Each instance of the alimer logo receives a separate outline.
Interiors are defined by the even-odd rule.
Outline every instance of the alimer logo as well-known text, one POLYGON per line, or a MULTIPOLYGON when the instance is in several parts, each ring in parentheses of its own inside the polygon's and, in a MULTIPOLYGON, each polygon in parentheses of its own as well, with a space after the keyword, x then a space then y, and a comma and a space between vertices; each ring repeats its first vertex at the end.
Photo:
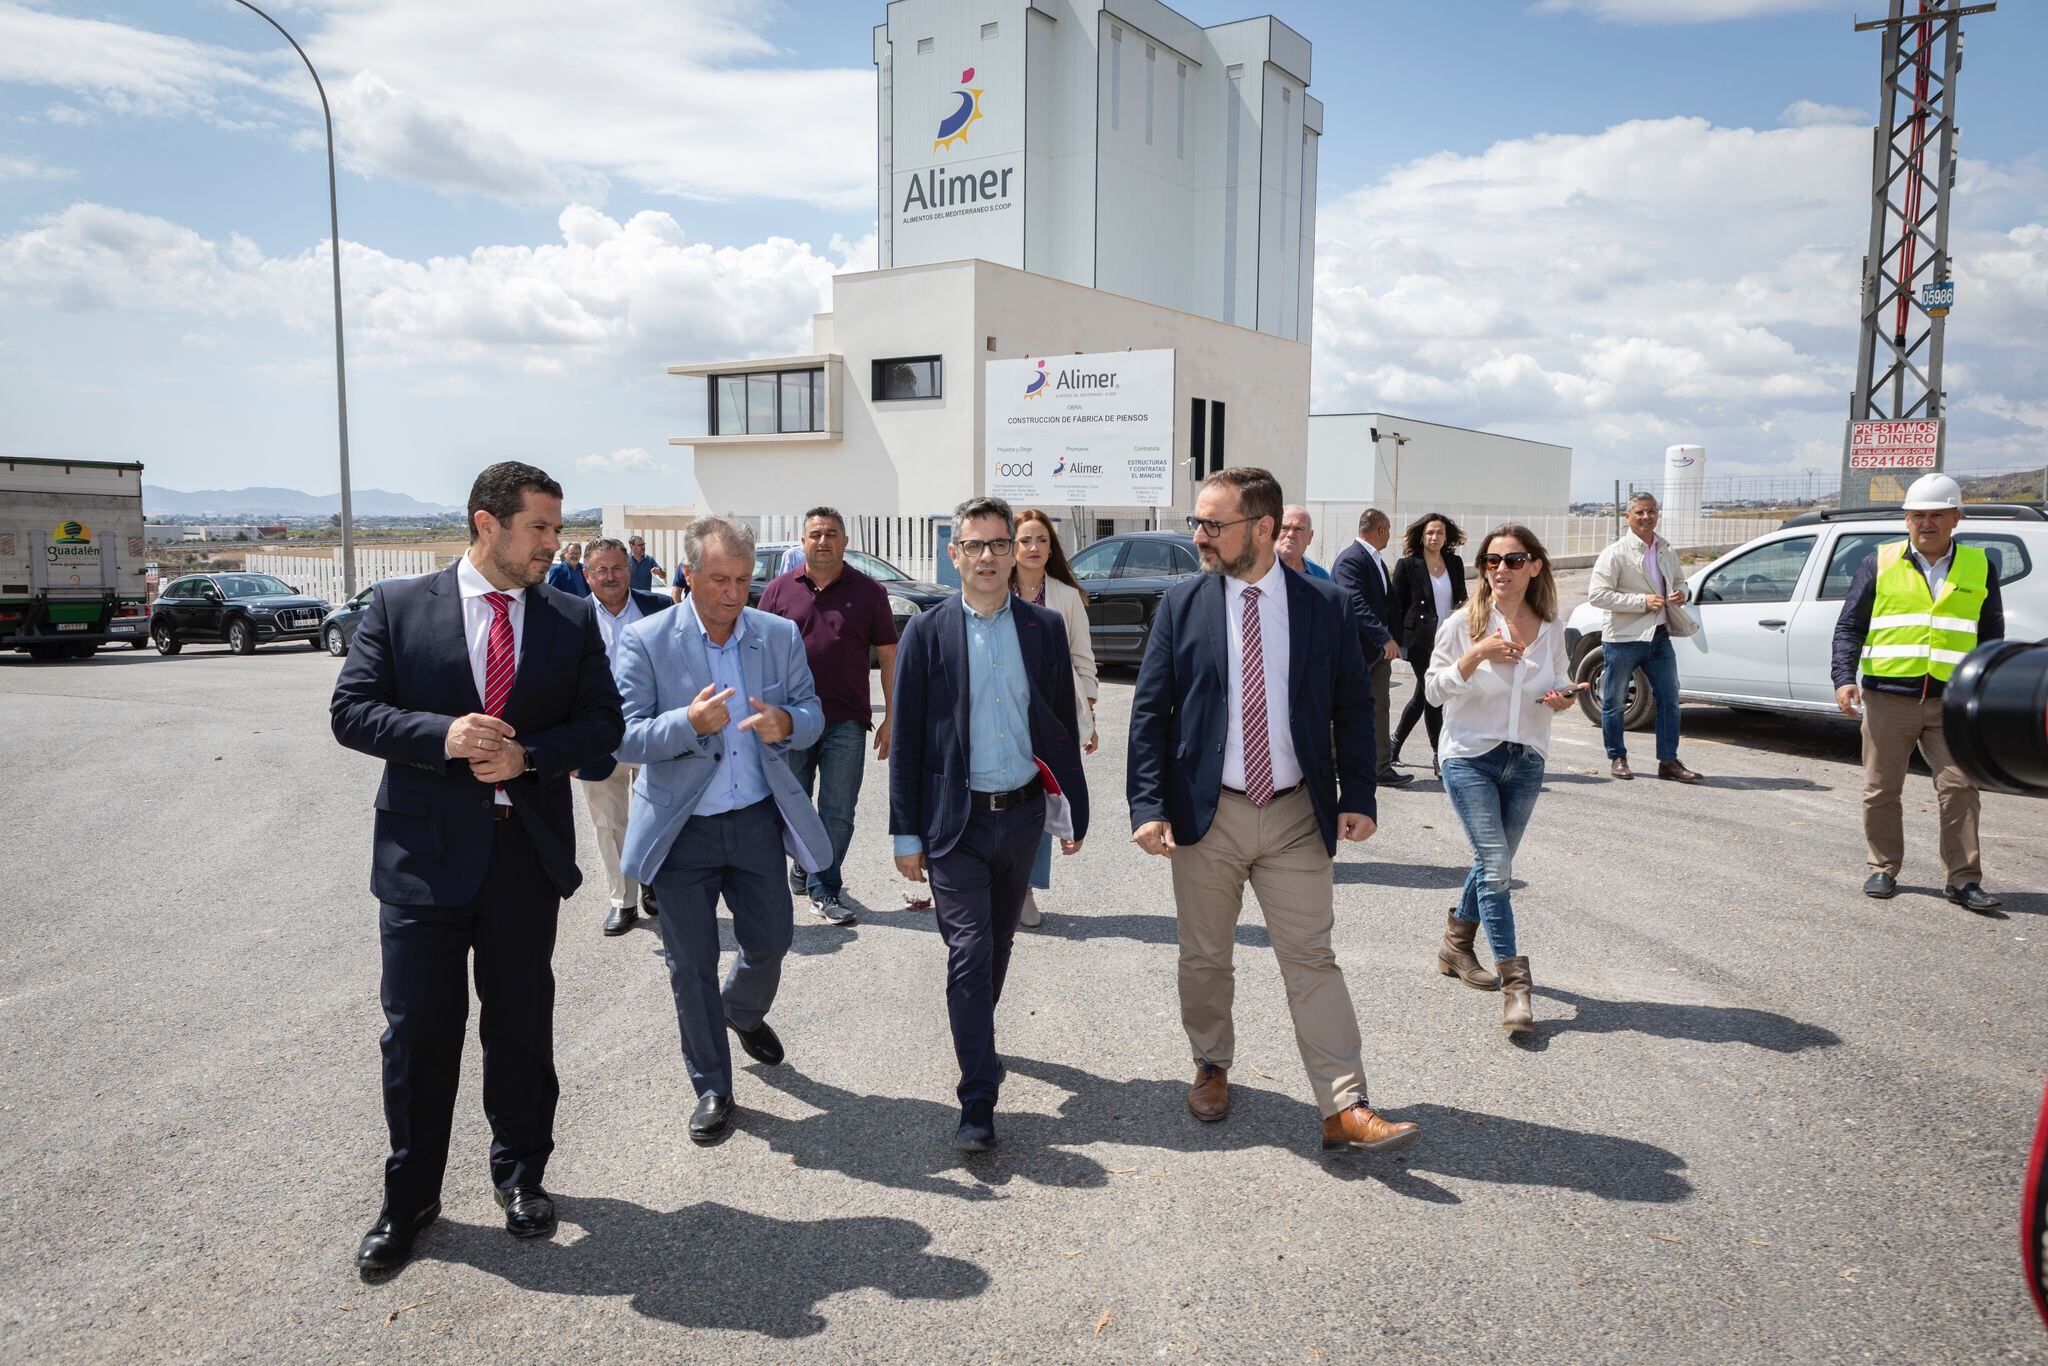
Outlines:
POLYGON ((963 71, 960 81, 961 88, 954 92, 958 99, 958 105, 940 122, 933 150, 950 149, 955 142, 966 145, 970 127, 983 117, 981 98, 985 90, 971 86, 976 70, 970 67, 963 71))
POLYGON ((1067 462, 1066 457, 1063 453, 1058 459, 1052 471, 1053 477, 1058 477, 1064 474, 1067 468, 1067 462))
POLYGON ((75 545, 90 544, 92 539, 89 529, 86 525, 75 520, 70 520, 59 524, 53 531, 52 536, 54 544, 75 545))
POLYGON ((1037 373, 1031 378, 1024 392, 1024 399, 1034 399, 1042 396, 1047 386, 1048 378, 1045 368, 1046 362, 1041 360, 1037 362, 1037 373))

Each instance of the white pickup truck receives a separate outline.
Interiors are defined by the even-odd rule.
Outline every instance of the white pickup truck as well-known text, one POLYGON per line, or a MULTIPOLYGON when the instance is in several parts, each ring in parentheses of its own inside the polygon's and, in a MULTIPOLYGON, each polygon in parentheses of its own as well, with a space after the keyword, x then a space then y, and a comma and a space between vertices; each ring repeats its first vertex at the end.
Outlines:
MULTIPOLYGON (((1698 633, 1674 640, 1682 700, 1793 713, 1835 713, 1831 660, 1832 636, 1851 578, 1880 544, 1905 539, 1903 512, 1896 507, 1807 513, 1721 557, 1688 577, 1688 611, 1701 623, 1698 633)), ((1985 548, 1998 572, 2008 640, 2048 639, 2048 518, 2039 508, 2017 504, 1966 505, 1957 540, 1985 548)), ((1580 605, 1567 619, 1566 642, 1575 680, 1594 685, 1579 696, 1582 712, 1597 725, 1600 720, 1604 613, 1589 603, 1580 605)), ((1655 703, 1639 670, 1630 687, 1624 722, 1630 730, 1651 726, 1655 703)))
POLYGON ((37 660, 90 657, 103 643, 124 642, 139 647, 147 641, 146 570, 140 464, 0 457, 0 650, 24 651, 37 660))

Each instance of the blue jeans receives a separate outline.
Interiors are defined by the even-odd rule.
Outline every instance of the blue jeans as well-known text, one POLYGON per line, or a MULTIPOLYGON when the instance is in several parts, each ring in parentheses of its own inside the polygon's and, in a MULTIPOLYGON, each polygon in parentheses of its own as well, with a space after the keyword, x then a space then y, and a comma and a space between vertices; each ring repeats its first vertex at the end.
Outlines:
POLYGON ((1667 629, 1659 625, 1652 640, 1641 642, 1603 642, 1602 734, 1609 759, 1626 757, 1623 720, 1628 683, 1638 668, 1647 676, 1655 703, 1656 756, 1660 763, 1677 761, 1680 730, 1679 683, 1675 654, 1667 629))
POLYGON ((1043 832, 1040 838, 1030 875, 1030 887, 1035 890, 1049 890, 1053 842, 1053 836, 1048 832, 1043 832))
POLYGON ((1505 742, 1477 757, 1445 759, 1442 764, 1443 784, 1474 851, 1475 861, 1467 876, 1455 915, 1465 923, 1483 922, 1496 960, 1517 956, 1511 894, 1513 860, 1531 816, 1546 771, 1543 756, 1532 747, 1505 742))
MULTIPOLYGON (((788 750, 785 761, 808 797, 815 791, 815 803, 830 840, 832 860, 829 866, 806 878, 806 890, 812 898, 843 891, 842 863, 852 837, 856 807, 864 773, 867 731, 860 721, 848 720, 828 724, 817 742, 809 748, 788 750)), ((802 875, 802 870, 792 864, 791 881, 802 875)))

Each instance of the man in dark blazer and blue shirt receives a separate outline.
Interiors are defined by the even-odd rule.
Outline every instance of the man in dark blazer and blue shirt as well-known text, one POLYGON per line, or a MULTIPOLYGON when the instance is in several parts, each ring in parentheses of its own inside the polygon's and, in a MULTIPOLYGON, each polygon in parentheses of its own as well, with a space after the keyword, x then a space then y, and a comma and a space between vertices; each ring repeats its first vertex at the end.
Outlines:
POLYGON ((1234 942, 1247 881, 1258 895, 1286 988, 1297 1044, 1322 1114, 1322 1147, 1398 1151, 1418 1141, 1417 1125, 1389 1122, 1367 1106, 1358 1021, 1333 950, 1333 857, 1337 840, 1363 841, 1375 832, 1371 704, 1357 638, 1338 588, 1295 573, 1277 560, 1274 545, 1283 512, 1280 484, 1263 468, 1222 469, 1203 482, 1190 523, 1205 573, 1169 588, 1157 609, 1133 697, 1126 785, 1136 844, 1170 860, 1180 942, 1178 994, 1196 1070, 1187 1105, 1199 1121, 1221 1121, 1230 1106, 1227 1075, 1234 1056, 1234 942))
POLYGON ((1372 695, 1377 784, 1396 787, 1411 781, 1413 776, 1394 767, 1394 749, 1390 737, 1391 663, 1402 655, 1392 608, 1391 573, 1383 555, 1391 539, 1391 519, 1378 508, 1367 508, 1360 516, 1357 539, 1337 555, 1331 567, 1332 582, 1343 592, 1368 670, 1369 686, 1372 695))
POLYGON ((1003 1072, 994 1039, 994 1019, 1042 831, 1059 836, 1063 854, 1078 853, 1089 821, 1068 643, 1061 615, 1011 595, 1015 523, 1008 503, 980 497, 957 507, 949 554, 962 579, 962 592, 911 619, 898 646, 894 692, 895 730, 890 756, 890 825, 899 872, 914 882, 929 879, 948 956, 947 1006, 961 1078, 957 1091, 963 1114, 953 1143, 962 1151, 983 1152, 995 1145, 993 1113, 1003 1072))
POLYGON ((380 904, 383 1085, 390 1142, 383 1211, 359 1247, 357 1266, 366 1279, 394 1272, 409 1259, 417 1235, 437 1217, 465 1035, 472 951, 483 1051, 483 1104, 492 1129, 491 1172, 510 1233, 544 1237, 556 1227, 553 1205, 542 1184, 559 1090, 553 1063, 551 962, 559 903, 579 886, 569 775, 612 754, 623 735, 621 703, 589 603, 542 586, 562 526, 561 487, 535 466, 503 461, 480 473, 469 496, 470 551, 447 571, 380 584, 341 669, 331 704, 332 728, 340 743, 386 761, 375 803, 372 891, 380 904))

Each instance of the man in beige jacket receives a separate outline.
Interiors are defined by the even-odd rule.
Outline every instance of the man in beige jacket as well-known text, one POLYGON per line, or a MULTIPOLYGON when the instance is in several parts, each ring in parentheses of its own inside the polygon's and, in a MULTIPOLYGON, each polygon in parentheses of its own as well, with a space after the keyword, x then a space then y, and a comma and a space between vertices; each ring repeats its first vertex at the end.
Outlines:
POLYGON ((1613 778, 1632 780, 1625 743, 1624 719, 1629 683, 1639 668, 1647 678, 1654 698, 1658 778, 1691 784, 1701 782, 1701 775, 1687 768, 1678 758, 1680 731, 1678 672, 1671 637, 1691 636, 1699 624, 1681 608, 1688 598, 1675 549, 1655 532, 1661 512, 1657 499, 1646 492, 1634 494, 1626 510, 1630 531, 1600 553, 1592 574, 1589 602, 1607 614, 1602 639, 1603 662, 1602 732, 1613 778))

